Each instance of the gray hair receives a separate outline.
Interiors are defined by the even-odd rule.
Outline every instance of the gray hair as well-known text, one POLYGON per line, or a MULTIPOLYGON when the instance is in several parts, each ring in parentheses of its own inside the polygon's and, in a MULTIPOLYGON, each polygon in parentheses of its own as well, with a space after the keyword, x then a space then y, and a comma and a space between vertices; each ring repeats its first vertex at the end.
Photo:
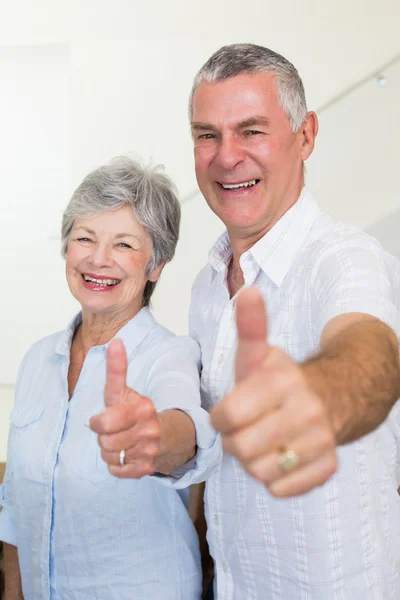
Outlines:
POLYGON ((225 45, 215 52, 199 70, 194 80, 189 103, 189 114, 192 118, 192 107, 194 94, 201 81, 214 82, 222 81, 240 74, 249 74, 263 72, 271 72, 276 74, 277 87, 280 103, 289 119, 293 132, 297 132, 307 115, 307 109, 304 86, 296 68, 285 58, 279 54, 265 47, 248 43, 225 45))
MULTIPOLYGON (((168 176, 160 171, 161 167, 143 167, 137 162, 127 157, 117 157, 109 163, 89 173, 75 191, 63 214, 61 231, 62 241, 62 253, 65 258, 72 228, 76 219, 90 216, 103 211, 116 210, 126 205, 130 206, 140 222, 148 232, 152 241, 152 255, 145 274, 149 275, 160 263, 171 261, 174 255, 179 233, 181 211, 176 188, 168 176)), ((142 304, 146 306, 150 304, 150 298, 157 282, 147 281, 142 304)))

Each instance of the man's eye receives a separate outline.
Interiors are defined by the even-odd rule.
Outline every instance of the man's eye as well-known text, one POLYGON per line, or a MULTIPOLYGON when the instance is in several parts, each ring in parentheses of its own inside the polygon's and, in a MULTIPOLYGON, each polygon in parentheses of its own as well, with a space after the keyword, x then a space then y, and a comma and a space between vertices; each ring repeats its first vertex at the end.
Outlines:
POLYGON ((245 133, 245 135, 251 136, 260 134, 263 133, 257 130, 247 130, 245 133))
POLYGON ((207 133, 206 134, 202 134, 198 136, 198 139, 205 139, 203 140, 213 139, 215 138, 215 134, 207 133))

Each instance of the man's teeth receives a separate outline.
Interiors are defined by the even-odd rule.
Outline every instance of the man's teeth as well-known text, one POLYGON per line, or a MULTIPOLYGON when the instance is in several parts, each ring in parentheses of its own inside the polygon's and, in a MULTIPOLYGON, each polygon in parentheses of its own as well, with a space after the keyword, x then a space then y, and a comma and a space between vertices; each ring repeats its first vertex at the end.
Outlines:
POLYGON ((86 281, 92 283, 96 283, 103 286, 107 285, 112 286, 110 285, 115 285, 121 281, 117 279, 98 279, 92 278, 84 274, 83 277, 86 281))
POLYGON ((254 186, 257 182, 257 180, 253 179, 255 180, 250 180, 250 181, 237 184, 221 184, 224 189, 235 189, 244 187, 245 188, 254 186))

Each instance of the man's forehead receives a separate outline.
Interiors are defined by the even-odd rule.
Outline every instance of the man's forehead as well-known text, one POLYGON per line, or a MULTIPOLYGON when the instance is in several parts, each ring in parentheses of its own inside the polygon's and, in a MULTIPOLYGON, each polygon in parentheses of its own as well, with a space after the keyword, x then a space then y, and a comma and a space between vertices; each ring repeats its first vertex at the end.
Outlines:
POLYGON ((266 72, 261 73, 247 74, 242 74, 223 80, 215 82, 201 81, 193 95, 192 104, 192 121, 203 121, 203 113, 210 111, 215 111, 222 108, 228 113, 247 110, 248 114, 242 118, 249 118, 254 116, 254 114, 264 114, 263 105, 268 99, 268 104, 278 99, 276 92, 275 79, 274 73, 266 72))

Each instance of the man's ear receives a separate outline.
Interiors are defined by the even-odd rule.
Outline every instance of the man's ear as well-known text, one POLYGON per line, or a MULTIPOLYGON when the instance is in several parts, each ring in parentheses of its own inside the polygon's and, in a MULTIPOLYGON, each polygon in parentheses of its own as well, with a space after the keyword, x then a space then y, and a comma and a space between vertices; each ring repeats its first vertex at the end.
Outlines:
POLYGON ((307 160, 312 153, 314 148, 315 143, 315 139, 318 133, 319 126, 318 123, 318 119, 316 113, 312 111, 307 113, 307 116, 302 125, 299 132, 301 134, 302 138, 301 156, 303 161, 307 160))

